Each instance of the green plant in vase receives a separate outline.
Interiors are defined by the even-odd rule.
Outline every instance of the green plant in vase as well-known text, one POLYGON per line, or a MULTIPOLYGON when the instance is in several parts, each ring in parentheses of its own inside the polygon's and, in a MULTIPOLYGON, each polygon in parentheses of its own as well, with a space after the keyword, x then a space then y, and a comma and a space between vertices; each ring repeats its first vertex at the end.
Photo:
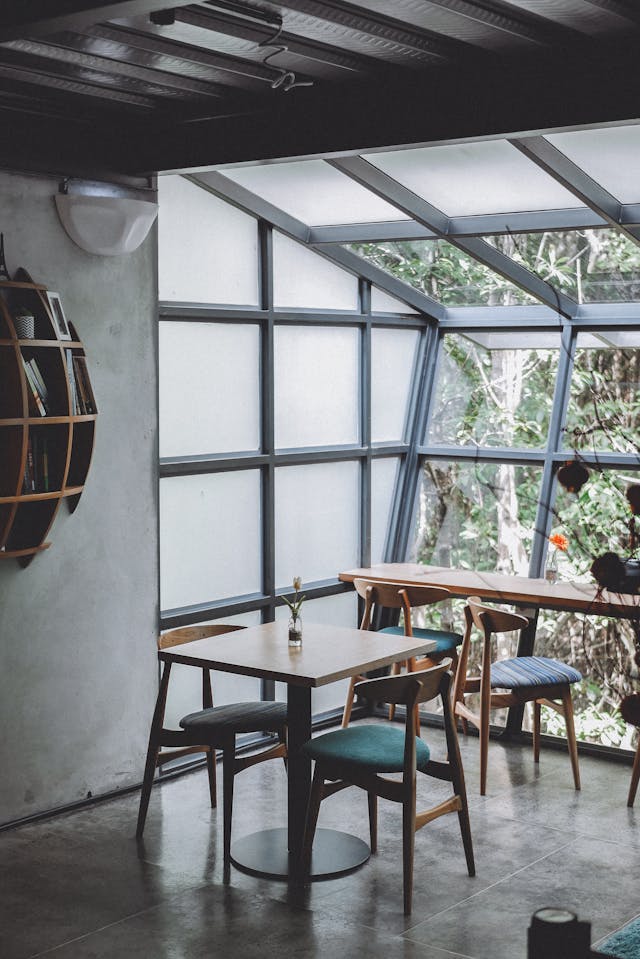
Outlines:
POLYGON ((285 596, 282 597, 283 602, 289 607, 290 615, 288 626, 288 641, 290 646, 299 648, 302 644, 302 630, 301 607, 306 597, 300 594, 302 587, 302 577, 296 576, 293 580, 294 597, 291 599, 285 596))

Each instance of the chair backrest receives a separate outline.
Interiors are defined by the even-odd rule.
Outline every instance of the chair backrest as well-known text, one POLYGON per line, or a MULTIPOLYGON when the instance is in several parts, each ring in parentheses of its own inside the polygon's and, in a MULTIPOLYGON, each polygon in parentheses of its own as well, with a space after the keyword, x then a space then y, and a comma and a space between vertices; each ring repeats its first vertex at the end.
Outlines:
POLYGON ((208 625, 197 625, 177 628, 166 632, 160 635, 157 641, 158 649, 162 650, 186 643, 197 641, 203 639, 246 628, 245 626, 226 624, 212 624, 208 625))
POLYGON ((444 587, 427 585, 403 585, 396 583, 363 579, 355 579, 354 584, 356 591, 365 601, 365 611, 359 628, 365 630, 369 628, 371 621, 371 616, 374 605, 384 608, 403 610, 404 614, 405 633, 412 637, 411 609, 434 604, 445 599, 450 595, 449 590, 444 587))
POLYGON ((354 689, 354 693, 370 701, 405 705, 409 709, 417 703, 428 702, 441 694, 443 677, 448 674, 447 689, 451 676, 449 670, 452 660, 448 658, 437 665, 428 669, 375 679, 365 680, 357 684, 354 689))
POLYGON ((482 604, 478 597, 469 597, 467 605, 472 621, 485 635, 493 633, 508 632, 522 629, 528 625, 528 620, 523 616, 496 609, 482 604))

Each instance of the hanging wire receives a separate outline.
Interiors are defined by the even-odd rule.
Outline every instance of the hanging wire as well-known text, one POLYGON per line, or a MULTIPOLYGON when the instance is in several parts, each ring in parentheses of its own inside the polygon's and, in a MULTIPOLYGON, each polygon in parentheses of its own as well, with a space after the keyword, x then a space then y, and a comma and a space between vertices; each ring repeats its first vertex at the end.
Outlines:
POLYGON ((287 70, 271 63, 274 58, 284 53, 288 52, 288 45, 278 42, 283 30, 283 22, 280 18, 280 22, 276 25, 274 34, 270 37, 260 42, 257 46, 260 48, 273 46, 275 49, 264 57, 262 61, 263 65, 269 66, 278 71, 279 75, 271 83, 271 90, 281 89, 285 92, 301 87, 310 87, 314 85, 314 81, 310 80, 306 81, 301 81, 297 80, 295 71, 287 70))

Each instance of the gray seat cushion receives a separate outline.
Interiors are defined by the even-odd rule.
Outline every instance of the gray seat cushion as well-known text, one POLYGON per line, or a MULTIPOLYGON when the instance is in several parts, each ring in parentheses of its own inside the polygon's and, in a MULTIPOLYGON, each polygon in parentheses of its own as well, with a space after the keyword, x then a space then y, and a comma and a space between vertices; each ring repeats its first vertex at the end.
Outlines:
POLYGON ((279 732, 286 726, 287 716, 287 707, 285 703, 269 702, 242 702, 200 710, 189 714, 180 720, 180 726, 187 731, 202 733, 205 737, 218 734, 225 735, 263 731, 279 732))

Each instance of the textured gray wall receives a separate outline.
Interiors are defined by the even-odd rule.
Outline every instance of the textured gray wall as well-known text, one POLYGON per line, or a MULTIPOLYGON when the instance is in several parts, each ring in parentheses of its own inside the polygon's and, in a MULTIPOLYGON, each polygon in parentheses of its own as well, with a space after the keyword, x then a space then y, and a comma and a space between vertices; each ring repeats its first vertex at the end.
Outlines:
POLYGON ((66 312, 84 343, 99 411, 93 462, 79 506, 72 516, 63 504, 49 535, 52 546, 22 571, 15 561, 0 561, 0 824, 139 781, 157 683, 155 636, 157 625, 157 390, 156 373, 157 297, 155 228, 137 252, 125 257, 95 257, 77 248, 60 226, 54 204, 56 181, 0 173, 0 220, 9 271, 23 265, 36 280, 59 292, 66 312))

